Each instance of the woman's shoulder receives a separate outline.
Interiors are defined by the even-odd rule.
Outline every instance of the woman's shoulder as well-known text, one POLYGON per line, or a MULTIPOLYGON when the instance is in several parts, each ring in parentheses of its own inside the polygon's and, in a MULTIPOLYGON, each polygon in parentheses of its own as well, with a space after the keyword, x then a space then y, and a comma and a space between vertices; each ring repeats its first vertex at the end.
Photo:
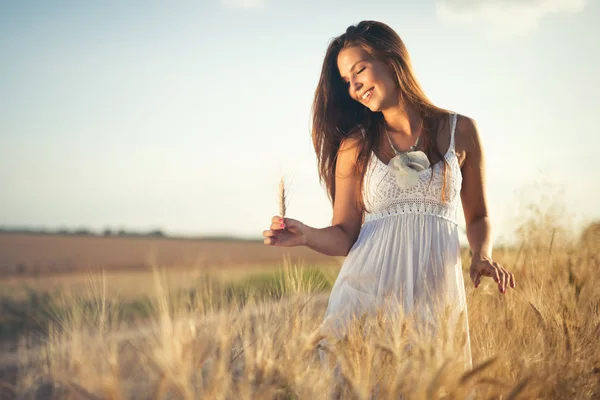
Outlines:
POLYGON ((457 115, 455 130, 455 148, 458 153, 463 153, 464 155, 475 152, 479 153, 481 150, 481 141, 477 123, 475 119, 469 116, 456 113, 457 115))
POLYGON ((438 129, 448 134, 453 127, 454 123, 454 133, 456 137, 461 136, 471 136, 477 129, 477 123, 473 118, 449 109, 441 109, 435 114, 435 118, 439 124, 438 129))
POLYGON ((361 125, 357 125, 349 131, 347 136, 342 139, 340 145, 340 149, 344 148, 345 149, 356 147, 360 145, 366 136, 366 132, 365 128, 361 125))
POLYGON ((364 135, 358 127, 349 131, 347 136, 341 140, 338 152, 338 158, 339 168, 344 170, 351 171, 357 165, 358 159, 363 143, 364 135))
POLYGON ((477 130, 477 122, 471 117, 455 112, 456 116, 456 121, 455 134, 470 135, 474 134, 477 130))

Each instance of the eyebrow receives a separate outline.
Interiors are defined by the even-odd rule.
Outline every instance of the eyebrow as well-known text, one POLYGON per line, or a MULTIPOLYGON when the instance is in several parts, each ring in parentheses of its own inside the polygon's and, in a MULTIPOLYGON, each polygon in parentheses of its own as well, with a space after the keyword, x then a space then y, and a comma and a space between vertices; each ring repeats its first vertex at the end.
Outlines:
MULTIPOLYGON (((356 65, 360 63, 360 62, 367 61, 367 60, 362 59, 354 63, 350 69, 350 72, 352 72, 356 65)), ((344 76, 341 76, 342 81, 343 80, 345 79, 344 76)))

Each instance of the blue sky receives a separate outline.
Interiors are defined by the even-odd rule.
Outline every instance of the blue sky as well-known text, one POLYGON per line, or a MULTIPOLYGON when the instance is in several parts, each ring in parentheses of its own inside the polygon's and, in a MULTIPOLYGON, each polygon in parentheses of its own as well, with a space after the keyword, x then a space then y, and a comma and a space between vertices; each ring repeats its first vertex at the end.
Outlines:
POLYGON ((362 19, 381 20, 397 30, 409 49, 417 76, 428 95, 437 104, 474 118, 478 122, 488 160, 488 191, 495 240, 510 239, 522 202, 536 198, 540 187, 559 195, 573 222, 600 218, 600 188, 598 174, 600 79, 597 72, 600 4, 583 0, 488 0, 454 0, 385 2, 242 0, 202 0, 198 2, 120 1, 86 2, 0 1, 0 199, 0 226, 15 226, 142 230, 160 228, 171 234, 197 235, 220 234, 259 237, 277 211, 276 187, 282 172, 290 184, 289 216, 316 227, 326 227, 331 221, 331 207, 317 176, 316 159, 310 138, 310 107, 328 41, 362 19))

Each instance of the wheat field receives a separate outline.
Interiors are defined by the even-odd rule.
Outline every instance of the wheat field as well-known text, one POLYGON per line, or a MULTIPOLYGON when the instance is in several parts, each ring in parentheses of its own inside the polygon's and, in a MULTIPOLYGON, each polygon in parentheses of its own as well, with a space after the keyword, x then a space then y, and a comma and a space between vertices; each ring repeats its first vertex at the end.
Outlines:
POLYGON ((337 270, 321 269, 283 257, 278 273, 259 281, 250 281, 234 287, 209 273, 197 275, 185 291, 172 282, 177 272, 154 264, 144 318, 131 318, 120 299, 108 295, 106 272, 87 276, 87 291, 64 297, 62 311, 51 318, 44 336, 22 335, 14 362, 13 378, 1 384, 5 398, 140 399, 389 399, 547 399, 600 399, 600 253, 596 234, 575 240, 564 236, 558 227, 523 224, 521 246, 495 250, 493 258, 514 273, 518 287, 502 296, 490 278, 474 289, 468 278, 468 250, 463 255, 473 369, 464 368, 459 357, 465 339, 464 335, 453 335, 452 327, 444 326, 443 333, 427 340, 412 329, 410 317, 387 312, 356 319, 343 340, 326 337, 320 328, 330 288, 337 270), (318 347, 324 338, 329 340, 327 348, 318 347))

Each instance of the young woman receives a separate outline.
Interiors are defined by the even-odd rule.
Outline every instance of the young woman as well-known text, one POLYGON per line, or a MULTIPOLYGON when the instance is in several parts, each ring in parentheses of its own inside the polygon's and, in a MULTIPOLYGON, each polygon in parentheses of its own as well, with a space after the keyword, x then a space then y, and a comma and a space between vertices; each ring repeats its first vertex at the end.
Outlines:
MULTIPOLYGON (((386 296, 395 296, 406 313, 416 312, 421 319, 428 319, 439 303, 450 305, 455 316, 462 313, 468 339, 465 292, 457 227, 459 196, 462 203, 471 253, 470 277, 476 289, 483 277, 493 277, 501 294, 516 286, 513 275, 492 259, 491 226, 486 203, 484 155, 476 125, 472 119, 435 106, 426 96, 414 75, 407 49, 398 34, 385 24, 373 21, 362 21, 331 41, 326 53, 314 99, 312 136, 318 162, 320 180, 325 183, 333 208, 332 225, 318 230, 292 218, 272 217, 270 229, 263 232, 264 244, 278 246, 305 246, 327 255, 346 256, 330 296, 325 318, 339 320, 381 304, 386 296)), ((470 345, 467 340, 467 356, 470 364, 470 345)))

